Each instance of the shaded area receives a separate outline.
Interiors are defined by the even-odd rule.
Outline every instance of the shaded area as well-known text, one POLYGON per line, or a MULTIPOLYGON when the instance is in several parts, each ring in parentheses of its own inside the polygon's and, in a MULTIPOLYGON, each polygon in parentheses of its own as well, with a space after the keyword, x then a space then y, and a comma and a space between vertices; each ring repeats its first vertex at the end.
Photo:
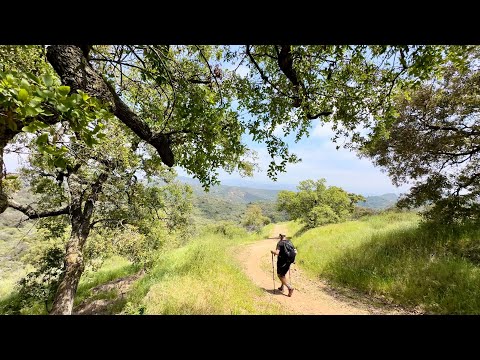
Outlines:
POLYGON ((125 296, 130 289, 134 282, 144 276, 146 270, 142 269, 135 274, 124 277, 96 286, 90 290, 92 296, 84 300, 81 304, 74 308, 73 314, 82 315, 105 314, 114 314, 123 309, 126 302, 125 296))
POLYGON ((272 295, 280 295, 287 296, 287 294, 283 293, 280 291, 279 290, 267 289, 263 287, 259 287, 263 290, 268 293, 272 295))

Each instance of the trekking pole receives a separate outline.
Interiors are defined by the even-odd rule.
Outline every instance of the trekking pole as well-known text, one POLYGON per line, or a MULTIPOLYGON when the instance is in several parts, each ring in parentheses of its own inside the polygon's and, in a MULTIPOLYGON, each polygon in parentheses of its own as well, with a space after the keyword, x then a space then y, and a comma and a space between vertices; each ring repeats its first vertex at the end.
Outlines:
POLYGON ((274 288, 273 286, 273 291, 275 294, 275 281, 274 266, 274 255, 272 252, 271 256, 272 254, 272 274, 274 288))
POLYGON ((289 275, 290 281, 290 285, 292 285, 291 276, 291 270, 289 267, 289 275))

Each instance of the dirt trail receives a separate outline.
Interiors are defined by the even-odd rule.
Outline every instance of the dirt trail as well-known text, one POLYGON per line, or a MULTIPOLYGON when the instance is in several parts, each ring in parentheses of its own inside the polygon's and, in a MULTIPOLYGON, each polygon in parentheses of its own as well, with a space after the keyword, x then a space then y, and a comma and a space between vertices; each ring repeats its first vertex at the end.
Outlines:
MULTIPOLYGON (((283 295, 279 290, 273 291, 272 265, 270 250, 275 249, 278 233, 288 234, 283 226, 277 224, 273 230, 270 238, 242 247, 238 253, 238 259, 247 274, 257 286, 265 290, 265 296, 270 297, 270 301, 277 301, 289 312, 296 314, 321 315, 340 315, 397 314, 406 314, 411 313, 397 307, 383 303, 379 300, 366 299, 361 295, 345 290, 335 290, 319 280, 312 280, 301 271, 295 263, 290 267, 291 282, 295 289, 291 297, 286 296, 287 290, 283 295)), ((276 257, 275 259, 275 288, 279 287, 281 283, 276 274, 276 257)))

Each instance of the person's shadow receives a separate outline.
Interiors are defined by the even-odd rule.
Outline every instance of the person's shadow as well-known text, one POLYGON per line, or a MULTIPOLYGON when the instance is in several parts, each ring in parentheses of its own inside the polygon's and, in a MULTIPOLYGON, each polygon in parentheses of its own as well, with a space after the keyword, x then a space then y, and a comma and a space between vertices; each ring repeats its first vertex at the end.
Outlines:
POLYGON ((281 292, 281 291, 277 289, 275 290, 271 289, 267 289, 263 287, 260 288, 262 289, 266 292, 273 295, 280 295, 287 296, 286 294, 281 292))

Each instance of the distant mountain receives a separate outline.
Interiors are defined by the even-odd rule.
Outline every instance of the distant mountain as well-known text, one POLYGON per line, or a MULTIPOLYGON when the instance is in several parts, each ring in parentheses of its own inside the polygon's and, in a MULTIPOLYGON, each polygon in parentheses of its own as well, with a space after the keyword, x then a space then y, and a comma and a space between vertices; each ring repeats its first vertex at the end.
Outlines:
MULTIPOLYGON (((226 180, 222 180, 220 186, 228 186, 246 188, 253 189, 276 190, 289 190, 296 191, 296 185, 292 184, 273 183, 269 183, 259 182, 254 180, 240 179, 228 179, 226 180)), ((191 178, 182 176, 178 176, 177 179, 185 183, 192 185, 200 185, 200 182, 196 179, 191 178)))
POLYGON ((249 203, 254 203, 260 206, 264 214, 274 221, 286 221, 285 214, 278 212, 275 207, 277 195, 280 190, 258 188, 243 186, 218 185, 210 188, 209 192, 205 192, 197 180, 185 177, 178 177, 178 180, 191 186, 195 195, 194 204, 198 210, 200 216, 217 221, 222 220, 229 220, 237 222, 242 218, 249 203))
MULTIPOLYGON (((182 182, 192 185, 194 191, 197 196, 206 196, 215 198, 222 201, 241 204, 246 204, 250 202, 265 201, 270 201, 275 202, 279 191, 284 190, 289 190, 296 191, 295 185, 290 185, 274 184, 275 188, 277 185, 279 189, 272 189, 262 188, 262 184, 251 180, 230 180, 229 182, 236 182, 246 184, 243 186, 238 185, 236 186, 227 185, 223 181, 221 185, 213 186, 208 193, 204 192, 198 180, 180 176, 178 179, 182 182)), ((394 193, 388 193, 381 195, 365 196, 366 201, 357 203, 357 205, 363 207, 379 210, 385 209, 394 205, 398 199, 398 195, 394 193)), ((263 184, 267 187, 273 185, 263 184)))
POLYGON ((391 193, 381 195, 377 196, 371 196, 365 197, 367 201, 357 203, 358 206, 372 209, 379 210, 385 209, 392 206, 397 202, 398 198, 397 194, 391 193))
POLYGON ((261 189, 248 187, 236 186, 222 185, 212 186, 208 193, 204 191, 200 184, 197 180, 184 177, 178 177, 179 180, 192 186, 194 193, 198 196, 207 196, 221 199, 226 201, 245 204, 257 201, 275 201, 280 190, 261 189))

